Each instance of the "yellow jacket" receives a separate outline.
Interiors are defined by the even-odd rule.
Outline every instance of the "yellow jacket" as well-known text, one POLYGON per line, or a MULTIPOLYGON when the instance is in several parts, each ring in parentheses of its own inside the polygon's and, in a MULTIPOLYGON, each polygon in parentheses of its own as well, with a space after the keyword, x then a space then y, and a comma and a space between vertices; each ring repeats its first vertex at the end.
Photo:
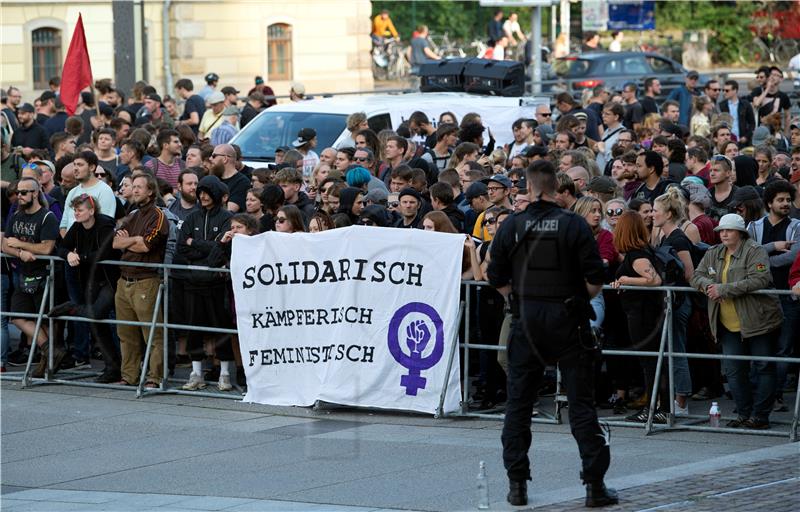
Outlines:
POLYGON ((379 14, 374 17, 373 22, 373 34, 380 37, 386 37, 390 34, 395 38, 399 37, 391 19, 387 16, 386 20, 382 18, 381 14, 379 14))

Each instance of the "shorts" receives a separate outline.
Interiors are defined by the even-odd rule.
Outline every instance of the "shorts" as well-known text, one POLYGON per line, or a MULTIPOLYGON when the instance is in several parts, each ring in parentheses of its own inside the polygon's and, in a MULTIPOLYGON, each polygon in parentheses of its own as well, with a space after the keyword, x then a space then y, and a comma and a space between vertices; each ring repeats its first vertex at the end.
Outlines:
MULTIPOLYGON (((18 287, 14 289, 10 303, 10 312, 15 313, 38 314, 44 294, 44 288, 43 286, 33 294, 25 293, 18 287)), ((49 310, 49 304, 45 306, 44 313, 46 314, 49 310)), ((12 314, 10 319, 18 319, 22 317, 16 317, 12 314)), ((26 320, 36 320, 31 318, 22 318, 26 320)))

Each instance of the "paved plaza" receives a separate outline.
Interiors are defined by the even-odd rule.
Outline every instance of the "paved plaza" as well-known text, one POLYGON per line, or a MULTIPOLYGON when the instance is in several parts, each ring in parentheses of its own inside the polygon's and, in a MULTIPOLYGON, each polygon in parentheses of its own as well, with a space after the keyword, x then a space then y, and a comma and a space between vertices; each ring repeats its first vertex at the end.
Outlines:
MULTIPOLYGON (((151 395, 137 400, 131 391, 51 385, 22 389, 18 382, 2 382, 2 511, 184 511, 188 510, 273 511, 476 510, 476 483, 479 461, 486 460, 492 510, 512 510, 505 502, 506 483, 502 467, 499 421, 468 419, 437 419, 419 415, 325 407, 317 409, 274 407, 222 399, 179 395, 151 395)), ((622 503, 610 510, 743 510, 796 511, 800 500, 800 445, 784 438, 693 432, 667 432, 645 437, 641 429, 615 427, 612 433, 612 463, 607 482, 621 490, 622 503)), ((531 506, 537 510, 582 510, 578 452, 567 425, 534 425, 533 459, 536 477, 529 487, 531 506)))

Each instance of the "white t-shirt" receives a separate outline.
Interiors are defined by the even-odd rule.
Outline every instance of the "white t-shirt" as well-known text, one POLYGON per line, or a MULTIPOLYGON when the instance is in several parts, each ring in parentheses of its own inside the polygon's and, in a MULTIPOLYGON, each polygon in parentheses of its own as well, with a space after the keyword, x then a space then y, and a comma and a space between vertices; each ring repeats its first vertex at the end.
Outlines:
POLYGON ((521 33, 521 28, 517 20, 513 22, 507 19, 503 24, 503 30, 506 35, 513 36, 517 34, 521 33))
POLYGON ((308 177, 312 175, 313 171, 316 166, 320 161, 319 157, 313 150, 309 150, 303 159, 303 176, 308 177))
POLYGON ((99 212, 112 218, 115 218, 117 202, 113 192, 109 185, 102 181, 98 181, 94 186, 86 188, 80 184, 71 190, 66 197, 64 211, 59 228, 68 230, 75 221, 74 216, 74 210, 70 205, 73 199, 82 194, 87 194, 96 200, 99 207, 99 212))
POLYGON ((499 60, 501 61, 504 60, 504 47, 500 46, 501 45, 496 45, 493 50, 492 60, 499 60))

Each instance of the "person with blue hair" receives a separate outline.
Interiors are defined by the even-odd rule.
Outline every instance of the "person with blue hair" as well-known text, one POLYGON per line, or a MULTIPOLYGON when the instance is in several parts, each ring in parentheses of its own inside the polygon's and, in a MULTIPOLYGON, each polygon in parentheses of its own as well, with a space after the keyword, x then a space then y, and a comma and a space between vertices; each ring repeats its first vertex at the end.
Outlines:
POLYGON ((371 173, 365 168, 361 166, 350 166, 346 172, 345 176, 345 180, 348 186, 366 190, 369 183, 372 177, 371 173))

